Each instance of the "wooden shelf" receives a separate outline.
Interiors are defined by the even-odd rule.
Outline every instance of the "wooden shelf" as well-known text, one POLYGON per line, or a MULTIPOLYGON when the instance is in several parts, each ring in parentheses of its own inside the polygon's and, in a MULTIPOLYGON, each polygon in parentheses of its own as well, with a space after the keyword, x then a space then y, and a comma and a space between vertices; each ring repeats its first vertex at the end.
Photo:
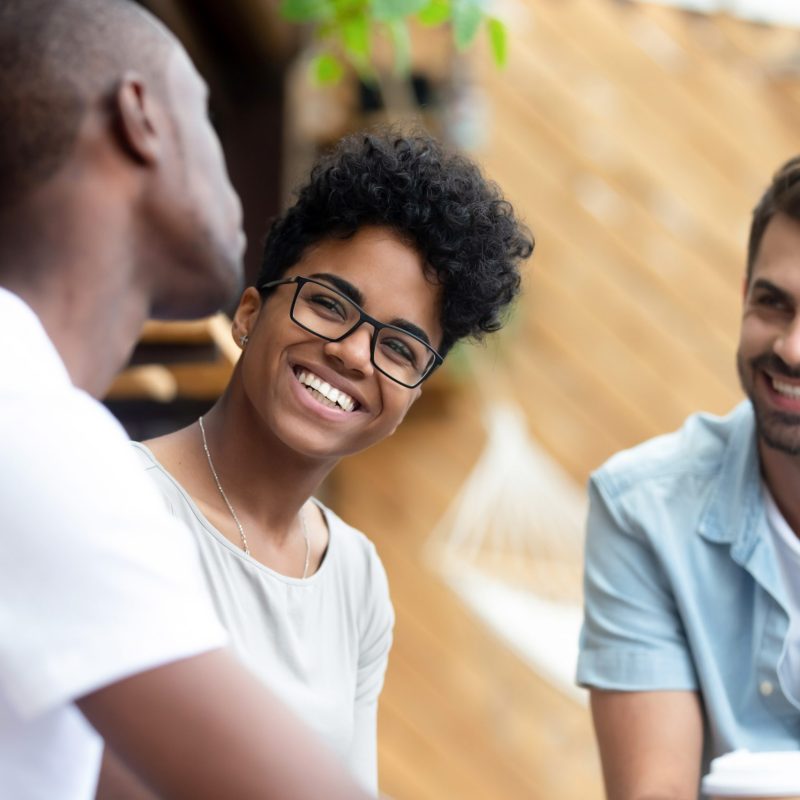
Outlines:
POLYGON ((223 313, 200 320, 189 322, 147 321, 129 366, 116 378, 105 399, 112 401, 142 400, 167 403, 181 399, 198 400, 213 400, 221 394, 228 382, 241 352, 231 338, 230 321, 223 313), (159 361, 148 362, 154 355, 159 361))

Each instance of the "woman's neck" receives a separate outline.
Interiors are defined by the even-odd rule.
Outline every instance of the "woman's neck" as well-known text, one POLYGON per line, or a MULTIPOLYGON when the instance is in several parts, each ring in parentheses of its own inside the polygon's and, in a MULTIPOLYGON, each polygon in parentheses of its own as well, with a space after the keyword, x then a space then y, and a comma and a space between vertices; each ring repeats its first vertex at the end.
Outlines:
MULTIPOLYGON (((245 403, 236 403, 233 393, 236 387, 230 387, 204 418, 205 435, 211 461, 227 496, 240 518, 245 517, 262 529, 275 532, 289 531, 301 509, 337 463, 336 458, 328 461, 313 460, 298 454, 273 435, 245 403)), ((204 456, 199 426, 195 426, 198 447, 204 456)), ((214 482, 214 493, 220 493, 214 482)))

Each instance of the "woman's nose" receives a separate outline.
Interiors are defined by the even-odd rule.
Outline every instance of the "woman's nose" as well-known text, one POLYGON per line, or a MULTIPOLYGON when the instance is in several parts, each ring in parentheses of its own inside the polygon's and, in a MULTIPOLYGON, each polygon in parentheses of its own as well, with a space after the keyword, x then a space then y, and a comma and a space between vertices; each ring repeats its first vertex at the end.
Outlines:
POLYGON ((371 325, 365 323, 358 327, 344 339, 334 342, 327 342, 324 347, 325 354, 341 362, 343 370, 357 372, 364 376, 372 374, 373 368, 371 357, 372 339, 373 334, 371 325))

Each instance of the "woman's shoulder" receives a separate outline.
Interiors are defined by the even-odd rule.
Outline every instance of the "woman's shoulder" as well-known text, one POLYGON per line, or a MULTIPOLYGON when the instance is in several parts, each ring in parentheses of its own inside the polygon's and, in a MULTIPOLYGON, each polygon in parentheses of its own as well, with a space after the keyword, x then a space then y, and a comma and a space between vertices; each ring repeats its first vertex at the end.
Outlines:
POLYGON ((148 473, 150 477, 156 479, 158 475, 165 472, 162 466, 158 461, 152 451, 144 443, 132 441, 131 446, 135 452, 139 462, 144 470, 148 473))
POLYGON ((131 441, 130 444, 134 450, 143 466, 146 470, 158 468, 160 466, 149 448, 143 443, 135 441, 131 441))
POLYGON ((363 532, 347 523, 334 511, 328 506, 314 497, 313 501, 320 509, 331 534, 331 538, 336 538, 338 547, 346 548, 353 553, 375 553, 374 545, 371 541, 363 532))
POLYGON ((176 506, 183 505, 186 501, 184 493, 174 479, 158 460, 154 454, 145 444, 138 442, 130 442, 136 454, 142 467, 155 484, 170 510, 174 513, 176 506))
POLYGON ((365 571, 369 574, 373 574, 377 571, 383 574, 383 566, 374 544, 363 532, 347 523, 331 509, 319 501, 315 501, 321 508, 329 529, 331 542, 331 547, 337 551, 337 560, 347 571, 360 570, 365 571))
POLYGON ((331 546, 337 548, 338 556, 335 560, 336 568, 345 574, 336 582, 346 590, 358 612, 362 634, 368 637, 390 637, 394 622, 394 614, 386 572, 373 542, 362 532, 343 521, 335 512, 320 503, 331 531, 331 546))

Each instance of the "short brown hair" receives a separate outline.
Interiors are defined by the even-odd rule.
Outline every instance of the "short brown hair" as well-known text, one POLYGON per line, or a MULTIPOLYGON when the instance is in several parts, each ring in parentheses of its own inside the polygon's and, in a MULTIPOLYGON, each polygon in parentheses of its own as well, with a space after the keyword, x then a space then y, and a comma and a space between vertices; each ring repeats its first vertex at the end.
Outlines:
POLYGON ((800 156, 795 156, 784 164, 775 174, 769 186, 754 209, 749 236, 746 277, 749 284, 762 239, 769 222, 777 213, 782 213, 800 222, 800 156))

